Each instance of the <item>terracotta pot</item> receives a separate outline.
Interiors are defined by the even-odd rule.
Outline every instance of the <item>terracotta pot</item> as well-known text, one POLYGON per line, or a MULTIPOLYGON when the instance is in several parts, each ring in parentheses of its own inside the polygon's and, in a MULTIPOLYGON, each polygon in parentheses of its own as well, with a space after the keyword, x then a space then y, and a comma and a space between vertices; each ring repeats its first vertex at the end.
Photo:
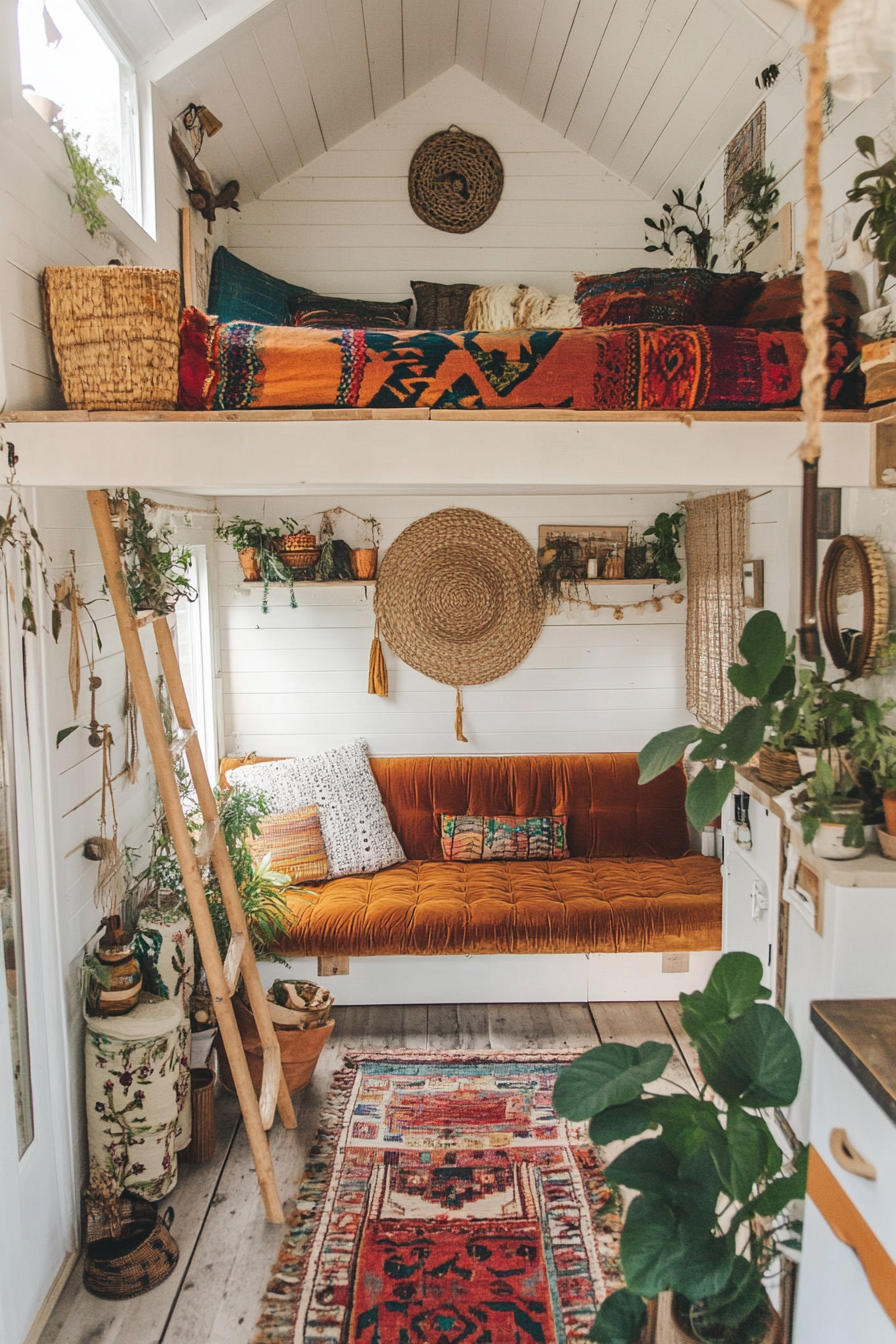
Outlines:
POLYGON ((890 789, 883 792, 883 804, 886 830, 891 835, 896 836, 896 789, 890 789))
POLYGON ((378 548, 356 548, 351 551, 350 559, 351 569, 355 578, 359 580, 371 580, 375 577, 377 566, 378 548))
MULTIPOLYGON (((312 1077, 317 1061, 335 1026, 335 1020, 331 1019, 321 1027, 300 1030, 275 1027, 275 1032, 280 1049, 284 1073, 289 1091, 294 1092, 306 1086, 312 1077)), ((256 1094, 260 1094, 263 1071, 263 1051, 252 1012, 242 1001, 238 994, 232 1000, 256 1094)), ((217 1041, 219 1072, 222 1084, 230 1090, 234 1090, 232 1074, 220 1036, 217 1041)))
POLYGON ((896 835, 892 835, 887 831, 885 827, 877 826, 876 831, 881 850, 885 857, 892 860, 896 860, 896 835))
POLYGON ((246 581, 255 582, 262 580, 257 558, 258 554, 256 547, 247 547, 238 551, 238 557, 246 581))
MULTIPOLYGON (((688 1305, 685 1300, 668 1291, 659 1295, 655 1335, 655 1344, 699 1344, 689 1327, 687 1320, 688 1305)), ((780 1318, 768 1302, 769 1321, 766 1332, 756 1344, 783 1344, 783 1326, 780 1318)), ((719 1344, 741 1344, 737 1333, 719 1337, 719 1344)))

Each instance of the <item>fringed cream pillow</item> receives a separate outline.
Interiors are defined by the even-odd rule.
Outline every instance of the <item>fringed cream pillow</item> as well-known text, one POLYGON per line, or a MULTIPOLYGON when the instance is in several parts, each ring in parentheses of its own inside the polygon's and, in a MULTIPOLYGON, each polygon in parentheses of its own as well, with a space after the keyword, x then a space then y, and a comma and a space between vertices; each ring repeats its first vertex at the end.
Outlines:
POLYGON ((535 287, 502 284, 478 288, 471 294, 465 320, 465 330, 504 331, 523 329, 576 327, 582 325, 579 307, 572 295, 554 297, 535 287))
POLYGON ((534 286, 521 288, 516 307, 517 322, 520 327, 530 329, 543 328, 568 328, 581 326, 581 312, 573 294, 552 296, 534 286))
POLYGON ((516 313, 516 305, 520 292, 520 286, 511 284, 502 284, 481 287, 473 291, 470 297, 464 326, 466 330, 499 331, 516 329, 518 325, 516 313))

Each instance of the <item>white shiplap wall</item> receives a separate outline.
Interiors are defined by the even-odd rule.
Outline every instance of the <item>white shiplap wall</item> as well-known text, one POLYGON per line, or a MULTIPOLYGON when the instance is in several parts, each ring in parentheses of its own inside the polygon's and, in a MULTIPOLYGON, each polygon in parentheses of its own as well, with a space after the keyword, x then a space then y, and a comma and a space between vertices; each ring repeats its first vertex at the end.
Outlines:
MULTIPOLYGON (((260 591, 242 587, 236 554, 218 543, 219 621, 227 751, 266 755, 311 753, 360 734, 367 739, 372 755, 483 754, 638 750, 652 734, 686 720, 683 660, 685 605, 665 604, 661 612, 628 613, 618 622, 610 611, 597 614, 578 610, 548 617, 536 645, 518 668, 497 682, 464 690, 466 745, 454 739, 454 689, 434 683, 406 666, 386 647, 391 693, 387 700, 366 694, 368 657, 373 630, 372 590, 354 587, 297 587, 297 610, 290 609, 285 589, 272 590, 269 615, 262 615, 260 591)), ((540 522, 646 524, 675 503, 670 495, 512 496, 469 496, 318 499, 227 499, 225 511, 252 517, 290 515, 317 527, 316 511, 339 502, 361 515, 376 514, 383 526, 382 552, 410 522, 440 508, 455 506, 479 508, 518 528, 535 547, 540 522)), ((594 601, 627 601, 651 595, 649 587, 593 587, 594 601)), ((337 532, 352 544, 360 543, 348 520, 337 532)))
MULTIPOLYGON (((845 195, 859 171, 868 166, 855 150, 855 140, 859 135, 884 136, 884 149, 888 143, 885 133, 893 131, 893 80, 880 78, 874 96, 858 104, 836 98, 821 149, 821 173, 824 196, 824 221, 821 247, 823 260, 830 269, 852 270, 845 252, 855 222, 864 207, 846 204, 845 195)), ((794 249, 802 252, 806 221, 803 170, 806 63, 801 48, 806 35, 803 16, 795 16, 784 35, 788 51, 780 62, 781 74, 775 85, 763 96, 766 104, 766 165, 774 164, 778 180, 781 205, 792 203, 794 249)), ((714 229, 723 224, 724 146, 706 172, 706 196, 713 202, 712 215, 714 229)), ((874 296, 875 279, 871 267, 852 274, 858 293, 872 308, 878 302, 874 296)))
POLYGON ((643 218, 654 206, 644 194, 474 76, 457 65, 269 191, 264 200, 246 202, 238 219, 230 220, 229 245, 244 261, 323 293, 391 298, 408 296, 410 279, 486 283, 527 282, 557 293, 572 292, 574 271, 614 271, 645 263, 643 218), (416 218, 408 201, 407 172, 413 151, 428 135, 453 123, 488 139, 500 153, 506 174, 502 199, 489 221, 471 234, 456 235, 435 231, 416 218))

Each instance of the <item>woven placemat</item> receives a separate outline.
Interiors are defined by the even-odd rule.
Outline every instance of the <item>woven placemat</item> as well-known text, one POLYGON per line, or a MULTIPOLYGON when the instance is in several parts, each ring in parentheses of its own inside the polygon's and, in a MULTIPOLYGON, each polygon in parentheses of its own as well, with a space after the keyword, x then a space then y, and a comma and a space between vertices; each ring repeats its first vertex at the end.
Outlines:
POLYGON ((427 137, 414 153, 409 170, 408 185, 410 202, 417 216, 432 228, 454 233, 467 233, 483 225, 494 211, 502 195, 504 175, 501 159, 490 143, 455 126, 427 137))
POLYGON ((488 514, 472 509, 454 508, 438 511, 414 522, 394 541, 380 564, 374 605, 383 635, 391 649, 406 663, 434 680, 454 686, 473 685, 492 681, 516 667, 534 645, 544 621, 545 605, 535 552, 520 532, 488 514))

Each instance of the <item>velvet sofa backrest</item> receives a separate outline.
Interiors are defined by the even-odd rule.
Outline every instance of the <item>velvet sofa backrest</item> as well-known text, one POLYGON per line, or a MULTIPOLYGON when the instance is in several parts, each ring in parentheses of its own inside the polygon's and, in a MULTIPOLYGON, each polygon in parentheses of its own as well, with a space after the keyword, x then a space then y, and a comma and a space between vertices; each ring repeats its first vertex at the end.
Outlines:
POLYGON ((392 823, 409 859, 441 859, 440 828, 442 814, 539 816, 567 814, 568 840, 571 857, 680 857, 690 851, 690 840, 684 808, 686 781, 682 768, 672 769, 647 786, 639 786, 636 754, 593 754, 492 757, 424 757, 371 759, 371 766, 392 823))
MULTIPOLYGON (((572 857, 639 857, 678 858, 690 851, 690 838, 684 808, 686 781, 682 767, 674 767, 646 786, 639 786, 636 754, 597 753, 494 757, 432 757, 372 758, 370 763, 393 827, 409 859, 434 860, 441 859, 440 828, 442 814, 539 816, 567 814, 569 851, 572 857)), ((221 763, 221 780, 227 770, 247 761, 243 758, 225 758, 221 763)))

